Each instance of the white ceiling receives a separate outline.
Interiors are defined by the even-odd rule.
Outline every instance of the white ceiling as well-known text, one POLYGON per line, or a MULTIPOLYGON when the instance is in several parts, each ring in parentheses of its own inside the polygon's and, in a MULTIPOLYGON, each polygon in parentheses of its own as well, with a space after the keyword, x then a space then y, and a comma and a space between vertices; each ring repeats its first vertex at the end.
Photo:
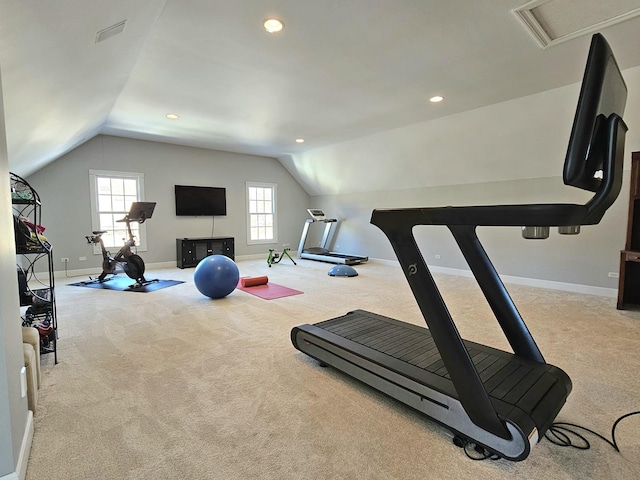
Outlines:
MULTIPOLYGON (((309 150, 382 131, 488 105, 580 81, 589 34, 542 49, 511 11, 527 2, 523 0, 266 0, 0 0, 0 63, 10 170, 26 176, 100 133, 274 157, 309 150), (282 18, 287 26, 279 35, 265 33, 260 24, 270 14, 282 18), (124 32, 96 45, 96 32, 126 19, 124 32), (441 104, 430 104, 428 98, 438 93, 447 97, 441 104), (166 113, 180 114, 180 120, 167 120, 166 113), (299 136, 306 140, 302 145, 294 142, 299 136)), ((604 30, 622 69, 640 65, 640 21, 637 17, 604 30)))

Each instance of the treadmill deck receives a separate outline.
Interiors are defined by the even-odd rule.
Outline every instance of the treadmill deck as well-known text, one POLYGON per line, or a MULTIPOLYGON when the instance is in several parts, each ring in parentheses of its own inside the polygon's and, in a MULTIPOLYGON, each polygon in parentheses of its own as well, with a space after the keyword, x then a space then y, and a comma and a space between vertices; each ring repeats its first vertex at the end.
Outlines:
MULTIPOLYGON (((292 341, 299 350, 314 356, 305 345, 316 343, 339 357, 343 356, 340 352, 345 351, 344 359, 358 363, 363 359, 373 365, 372 371, 380 367, 457 400, 456 391, 428 329, 362 310, 356 310, 343 316, 321 322, 314 325, 303 325, 292 330, 292 341)), ((529 417, 542 436, 555 417, 571 389, 571 382, 563 371, 549 364, 529 361, 507 352, 465 340, 465 345, 488 394, 498 413, 503 419, 529 417)))
POLYGON ((326 251, 324 252, 319 252, 305 251, 298 256, 301 258, 337 264, 356 265, 364 263, 368 261, 368 257, 326 251))

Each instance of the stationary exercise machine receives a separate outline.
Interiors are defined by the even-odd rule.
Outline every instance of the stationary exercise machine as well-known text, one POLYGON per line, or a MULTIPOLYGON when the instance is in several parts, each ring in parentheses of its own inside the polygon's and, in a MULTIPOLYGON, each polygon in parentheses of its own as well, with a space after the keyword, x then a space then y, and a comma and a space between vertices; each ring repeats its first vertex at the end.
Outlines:
POLYGON ((331 218, 327 218, 322 210, 318 209, 307 209, 311 217, 306 220, 303 230, 298 248, 298 257, 308 259, 338 264, 342 264, 351 265, 363 263, 368 261, 368 257, 329 251, 326 247, 329 239, 332 228, 337 224, 338 220, 331 218), (322 238, 318 247, 305 247, 310 225, 316 224, 321 222, 325 225, 322 238))
POLYGON ((277 264, 285 257, 289 258, 294 265, 298 265, 289 254, 290 248, 284 248, 281 254, 274 249, 269 249, 269 252, 267 260, 268 265, 270 268, 273 264, 277 264))
POLYGON ((477 226, 521 226, 526 236, 543 236, 550 226, 558 226, 561 233, 578 233, 580 225, 596 225, 618 196, 622 181, 624 139, 627 128, 622 119, 627 90, 614 57, 604 37, 597 33, 592 40, 563 172, 564 184, 596 193, 587 204, 535 204, 374 210, 371 219, 388 237, 427 324, 427 329, 362 310, 312 325, 300 325, 291 331, 293 346, 322 363, 336 368, 427 415, 453 432, 457 445, 472 443, 478 448, 510 460, 523 460, 554 421, 572 388, 571 379, 560 368, 547 364, 476 235, 477 226), (512 349, 510 353, 462 339, 422 256, 412 232, 415 225, 446 225, 453 235, 512 349))
POLYGON ((116 274, 116 269, 119 265, 125 273, 131 278, 137 281, 128 288, 135 288, 157 282, 157 279, 152 280, 148 280, 144 277, 145 265, 143 259, 132 250, 136 245, 135 239, 130 226, 131 222, 143 223, 152 216, 156 203, 154 202, 133 202, 127 215, 122 219, 116 222, 125 222, 128 236, 124 244, 114 256, 106 249, 102 236, 107 231, 93 231, 91 235, 85 237, 88 244, 99 244, 103 258, 102 267, 102 272, 94 281, 101 283, 109 279, 107 276, 116 274))

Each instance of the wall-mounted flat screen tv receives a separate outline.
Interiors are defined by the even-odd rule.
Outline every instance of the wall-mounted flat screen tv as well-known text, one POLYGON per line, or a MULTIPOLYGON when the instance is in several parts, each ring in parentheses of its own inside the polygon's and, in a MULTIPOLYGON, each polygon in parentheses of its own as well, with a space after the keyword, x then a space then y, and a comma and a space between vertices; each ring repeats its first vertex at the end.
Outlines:
POLYGON ((226 189, 223 187, 186 186, 182 185, 175 185, 175 204, 177 216, 226 216, 226 189))

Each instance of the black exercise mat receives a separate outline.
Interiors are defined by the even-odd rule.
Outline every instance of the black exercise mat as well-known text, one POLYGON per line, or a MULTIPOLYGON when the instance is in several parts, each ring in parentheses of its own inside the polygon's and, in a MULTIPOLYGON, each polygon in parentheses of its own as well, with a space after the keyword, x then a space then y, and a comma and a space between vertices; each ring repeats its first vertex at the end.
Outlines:
POLYGON ((141 292, 145 293, 154 291, 180 284, 184 281, 164 280, 157 279, 148 284, 136 287, 130 287, 136 283, 135 280, 125 276, 122 277, 114 276, 102 282, 94 281, 85 281, 73 283, 68 285, 74 286, 121 291, 141 292))

